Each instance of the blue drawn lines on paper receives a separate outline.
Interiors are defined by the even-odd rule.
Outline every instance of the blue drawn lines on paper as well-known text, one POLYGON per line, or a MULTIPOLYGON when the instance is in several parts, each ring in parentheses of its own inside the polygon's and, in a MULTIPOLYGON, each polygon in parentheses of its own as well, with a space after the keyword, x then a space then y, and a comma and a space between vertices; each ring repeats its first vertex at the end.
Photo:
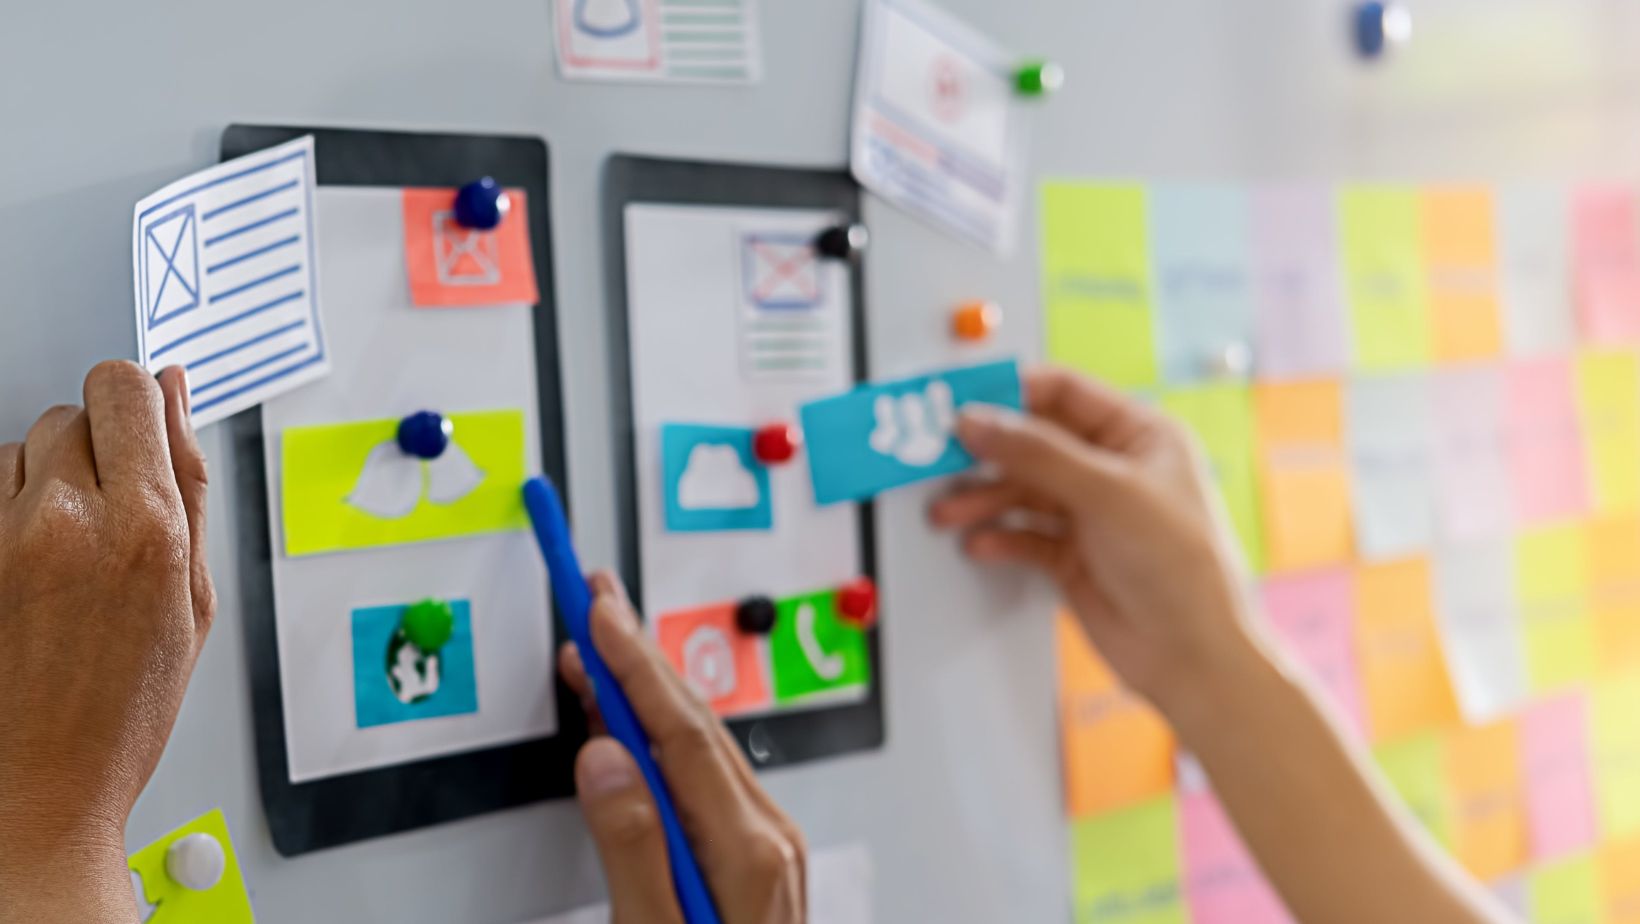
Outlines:
POLYGON ((188 368, 196 426, 212 422, 327 372, 328 360, 317 302, 313 196, 313 149, 311 139, 303 139, 226 163, 173 184, 137 204, 135 219, 139 349, 144 366, 153 371, 174 364, 188 368))
POLYGON ((841 363, 842 326, 840 302, 827 288, 826 266, 818 257, 813 242, 815 235, 764 231, 739 233, 741 367, 746 378, 756 381, 805 380, 822 377, 841 363))

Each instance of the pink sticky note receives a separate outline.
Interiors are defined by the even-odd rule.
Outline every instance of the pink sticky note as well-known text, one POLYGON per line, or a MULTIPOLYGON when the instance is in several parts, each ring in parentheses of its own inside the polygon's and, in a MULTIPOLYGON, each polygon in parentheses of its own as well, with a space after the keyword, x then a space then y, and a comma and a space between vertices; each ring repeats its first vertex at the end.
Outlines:
POLYGON ((1583 442, 1576 411, 1574 382, 1570 362, 1564 357, 1523 360, 1507 368, 1505 380, 1505 405, 1509 410, 1508 440, 1517 514, 1524 524, 1572 517, 1585 512, 1589 505, 1583 442))
POLYGON ((1256 364, 1262 377, 1296 378, 1339 373, 1346 367, 1347 346, 1343 292, 1338 261, 1333 196, 1321 188, 1285 187, 1257 190, 1251 200, 1251 247, 1257 334, 1256 364))
POLYGON ((1635 193, 1620 187, 1594 187, 1578 191, 1573 204, 1574 271, 1579 317, 1587 338, 1599 342, 1632 342, 1640 338, 1640 225, 1637 221, 1635 193))
POLYGON ((1519 726, 1525 777, 1530 841, 1534 859, 1547 860, 1590 847, 1596 841, 1595 820, 1588 753, 1586 703, 1581 693, 1544 700, 1522 713, 1519 726))
POLYGON ((1502 536, 1511 524, 1513 511, 1509 502, 1510 486, 1504 405, 1504 380, 1498 369, 1488 366, 1457 366, 1438 371, 1433 378, 1435 414, 1435 464, 1437 480, 1437 516, 1441 534, 1448 539, 1463 541, 1502 536))
POLYGON ((1208 792, 1183 795, 1180 800, 1180 823, 1185 869, 1185 890, 1194 924, 1283 924, 1292 920, 1278 896, 1266 881, 1214 796, 1208 792))
POLYGON ((1269 618, 1277 634, 1293 651, 1320 684, 1353 731, 1366 740, 1366 723, 1354 641, 1354 599, 1348 573, 1343 571, 1324 571, 1267 580, 1263 586, 1264 599, 1269 618))

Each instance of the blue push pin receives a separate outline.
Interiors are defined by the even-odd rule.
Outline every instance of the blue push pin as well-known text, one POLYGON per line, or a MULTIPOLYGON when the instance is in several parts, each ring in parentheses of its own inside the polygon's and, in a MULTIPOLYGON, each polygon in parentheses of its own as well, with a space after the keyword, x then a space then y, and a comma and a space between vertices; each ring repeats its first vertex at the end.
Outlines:
POLYGON ((466 228, 487 231, 495 229, 502 221, 510 209, 510 198, 503 188, 491 177, 484 177, 459 188, 454 205, 454 216, 457 223, 466 228))
POLYGON ((1355 11, 1355 37, 1357 49, 1362 57, 1370 60, 1380 58, 1390 45, 1402 43, 1411 37, 1412 21, 1410 12, 1399 3, 1372 0, 1358 5, 1355 11))
POLYGON ((426 460, 437 459, 446 451, 453 435, 453 423, 443 415, 432 411, 420 411, 405 417, 400 421, 396 434, 396 442, 405 454, 426 460))

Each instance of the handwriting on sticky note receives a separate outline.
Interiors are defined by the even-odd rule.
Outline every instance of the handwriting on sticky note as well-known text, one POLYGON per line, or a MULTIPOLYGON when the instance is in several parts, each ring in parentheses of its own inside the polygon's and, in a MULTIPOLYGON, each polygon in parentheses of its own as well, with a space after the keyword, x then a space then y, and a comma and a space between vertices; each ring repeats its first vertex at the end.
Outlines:
POLYGON ((1534 692, 1547 692, 1592 676, 1594 668, 1593 634, 1588 611, 1588 555, 1586 531, 1576 523, 1529 530, 1519 535, 1516 541, 1516 579, 1524 629, 1529 671, 1534 692))
POLYGON ((1430 732, 1382 745, 1374 750, 1374 757, 1380 769, 1408 810, 1441 844, 1450 846, 1452 842, 1452 807, 1444 772, 1444 736, 1430 732))
POLYGON ((1072 823, 1072 868, 1076 920, 1138 924, 1187 924, 1188 914, 1181 892, 1176 801, 1170 796, 1143 804, 1072 823))
POLYGON ((1511 488, 1502 373, 1494 367, 1473 365, 1440 369, 1432 378, 1437 521, 1442 537, 1462 542, 1501 536, 1513 520, 1514 505, 1510 504, 1511 488))
POLYGON ((1640 668, 1640 516, 1624 514, 1592 520, 1588 525, 1589 603, 1599 669, 1609 674, 1640 668))
POLYGON ((1447 776, 1453 799, 1453 848, 1457 857, 1469 871, 1486 882, 1523 867, 1527 856, 1524 795, 1517 730, 1513 721, 1506 720, 1487 725, 1460 729, 1450 736, 1445 753, 1447 776))
POLYGON ((1143 187, 1061 183, 1045 184, 1042 195, 1047 343, 1049 357, 1124 388, 1142 388, 1156 384, 1159 379, 1152 297, 1146 193, 1143 187))
POLYGON ((1640 358, 1629 352, 1585 352, 1576 360, 1577 402, 1586 440, 1591 483, 1591 497, 1595 510, 1603 512, 1629 512, 1640 509, 1640 358))
POLYGON ((1060 711, 1067 807, 1071 817, 1083 817, 1142 802, 1166 794, 1173 782, 1174 741, 1168 726, 1149 705, 1122 687, 1114 673, 1087 641, 1073 616, 1061 613, 1057 618, 1056 640, 1059 667, 1060 711))
POLYGON ((1248 268, 1248 204, 1246 194, 1231 187, 1201 185, 1156 186, 1150 193, 1151 253, 1155 265, 1160 346, 1165 377, 1174 383, 1208 378, 1229 350, 1247 350, 1253 335, 1253 300, 1248 268))
POLYGON ((1352 548, 1348 477, 1344 448, 1342 396, 1338 384, 1329 380, 1266 384, 1255 387, 1254 396, 1259 452, 1259 471, 1268 567, 1273 573, 1339 563, 1348 559, 1352 548))
POLYGON ((1522 522, 1536 522, 1571 517, 1585 511, 1588 503, 1583 442, 1577 419, 1574 382, 1570 364, 1564 358, 1543 358, 1516 362, 1505 373, 1505 402, 1509 410, 1508 441, 1517 512, 1522 522))
POLYGON ((1263 585, 1263 597, 1270 620, 1279 637, 1290 646, 1355 733, 1365 740, 1367 729, 1353 632, 1355 619, 1353 588, 1347 571, 1338 569, 1270 579, 1263 585))
POLYGON ((1426 560, 1411 559, 1360 567, 1356 573, 1357 648, 1360 655, 1368 715, 1375 741, 1386 741, 1424 731, 1447 727, 1455 722, 1458 712, 1435 629, 1430 569, 1426 560))
POLYGON ((1414 190, 1391 187, 1351 187, 1339 194, 1344 262, 1357 363, 1367 371, 1387 371, 1410 368, 1428 363, 1431 353, 1424 260, 1420 248, 1418 196, 1414 190))
POLYGON ((1594 844, 1596 834, 1589 754, 1587 701, 1582 693, 1571 693, 1541 701, 1527 708, 1520 716, 1522 767, 1525 774, 1531 853, 1536 860, 1556 859, 1594 844))
POLYGON ((1435 358, 1442 361, 1476 360, 1498 355, 1503 345, 1498 285, 1496 232, 1492 194, 1485 189, 1452 187, 1425 190, 1421 197, 1421 235, 1428 272, 1429 306, 1435 358))
POLYGON ((1242 924, 1249 922, 1280 924, 1291 920, 1284 905, 1264 877, 1215 797, 1208 791, 1179 797, 1181 842, 1184 853, 1184 884, 1192 924, 1242 924))
POLYGON ((1513 355, 1536 355, 1568 349, 1575 340, 1575 324, 1571 301, 1569 225, 1571 207, 1565 190, 1554 186, 1511 186, 1501 191, 1498 202, 1501 231, 1503 293, 1509 342, 1513 355))
POLYGON ((1595 685, 1591 721, 1595 762, 1594 772, 1600 828, 1607 837, 1622 838, 1640 834, 1640 721, 1636 721, 1636 703, 1640 701, 1640 674, 1602 680, 1595 685))
POLYGON ((1337 249, 1337 220, 1332 197, 1321 188, 1288 187, 1259 190, 1252 195, 1251 206, 1253 280, 1257 319, 1257 364, 1261 375, 1281 379, 1336 374, 1346 366, 1347 340, 1341 278, 1337 249))
POLYGON ((1258 500, 1257 477, 1253 455, 1254 427, 1250 389, 1245 385, 1225 383, 1170 390, 1162 395, 1162 405, 1171 414, 1183 421, 1196 434, 1208 457, 1220 492, 1249 563, 1255 573, 1262 572, 1264 547, 1258 500))
POLYGON ((1434 504, 1430 459, 1434 439, 1428 381, 1424 375, 1363 376, 1351 381, 1347 393, 1352 482, 1354 493, 1358 548, 1366 559, 1380 559, 1410 554, 1429 547, 1433 538, 1434 504))
POLYGON ((1618 187, 1592 187, 1580 190, 1574 195, 1572 212, 1575 286, 1579 314, 1586 337, 1604 343, 1629 343, 1640 337, 1640 228, 1634 191, 1618 187))
POLYGON ((1443 645, 1458 700, 1465 718, 1474 724, 1493 720, 1524 703, 1530 690, 1524 640, 1513 585, 1514 558, 1508 541, 1497 540, 1442 549, 1435 564, 1438 598, 1437 616, 1443 645))

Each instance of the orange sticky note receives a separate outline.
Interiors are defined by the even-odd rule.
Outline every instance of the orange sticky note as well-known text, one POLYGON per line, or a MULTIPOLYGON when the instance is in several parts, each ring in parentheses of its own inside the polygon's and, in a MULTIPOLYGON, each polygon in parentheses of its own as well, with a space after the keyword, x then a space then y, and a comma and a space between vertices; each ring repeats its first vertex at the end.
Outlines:
POLYGON ((1599 873, 1606 924, 1640 924, 1640 837, 1606 843, 1598 852, 1596 860, 1599 873))
POLYGON ((769 706, 771 701, 762 655, 756 638, 739 630, 736 624, 735 604, 729 603, 662 615, 656 621, 656 642, 673 666, 719 715, 731 715, 769 706))
POLYGON ((1589 579, 1589 604, 1595 640, 1597 665, 1604 673, 1640 666, 1640 516, 1622 516, 1593 520, 1587 527, 1587 544, 1589 579))
POLYGON ((1335 380, 1260 384, 1254 391, 1258 463, 1265 528, 1266 566, 1270 572, 1290 571, 1346 562, 1350 556, 1352 539, 1341 388, 1335 380))
POLYGON ((1516 724, 1512 720, 1458 730, 1450 736, 1445 753, 1447 777, 1454 805, 1453 848, 1455 855, 1473 875, 1488 882, 1523 868, 1528 858, 1525 797, 1516 724))
POLYGON ((1503 347, 1493 198, 1488 190, 1476 188, 1443 188, 1423 191, 1421 198, 1422 237, 1429 280, 1428 291, 1434 356, 1439 361, 1472 360, 1499 355, 1503 347))
POLYGON ((421 307, 475 307, 508 304, 534 305, 539 298, 530 238, 526 193, 519 189, 507 190, 511 207, 496 230, 482 231, 466 228, 456 223, 453 212, 455 189, 404 189, 402 196, 404 247, 412 304, 421 307))
POLYGON ((1425 559, 1408 559, 1360 567, 1356 578, 1357 647, 1362 663, 1362 679, 1367 699, 1367 710, 1374 740, 1382 743, 1426 730, 1455 724, 1458 717, 1456 699, 1440 648, 1434 619, 1430 567, 1425 559))
POLYGON ((1057 643, 1060 678, 1060 703, 1067 805, 1071 818, 1085 817, 1140 803, 1169 792, 1173 782, 1174 741, 1170 729, 1154 710, 1134 694, 1122 688, 1117 677, 1088 642, 1073 617, 1063 613, 1057 617, 1057 643))

